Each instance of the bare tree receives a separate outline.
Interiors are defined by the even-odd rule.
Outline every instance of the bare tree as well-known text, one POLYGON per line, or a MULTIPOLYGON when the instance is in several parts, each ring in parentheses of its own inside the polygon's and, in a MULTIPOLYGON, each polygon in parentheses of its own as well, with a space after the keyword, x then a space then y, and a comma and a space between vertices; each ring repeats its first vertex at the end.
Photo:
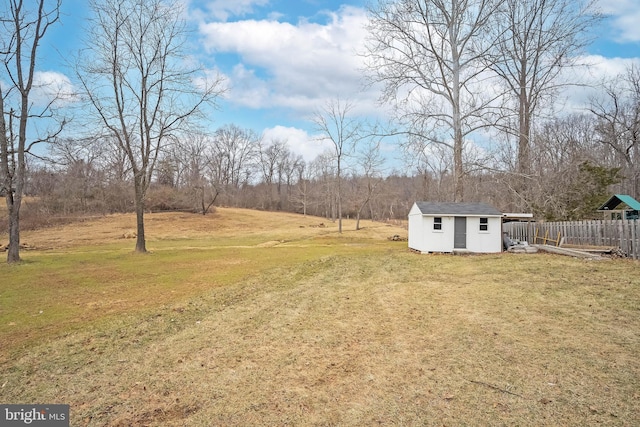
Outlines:
POLYGON ((454 165, 452 151, 443 145, 432 145, 425 150, 426 160, 420 164, 422 168, 418 169, 419 175, 425 183, 421 186, 427 198, 440 201, 444 201, 448 200, 453 188, 454 165))
POLYGON ((52 118, 54 102, 59 98, 56 94, 43 106, 38 107, 31 98, 33 90, 38 88, 35 79, 38 49, 47 32, 59 19, 60 0, 56 1, 47 9, 45 0, 34 2, 24 2, 20 0, 9 0, 4 2, 4 9, 0 18, 2 29, 0 36, 0 55, 2 63, 0 93, 0 192, 4 195, 8 210, 9 230, 8 263, 20 262, 20 211, 26 178, 26 158, 36 144, 52 140, 63 129, 64 121, 54 130, 43 135, 32 134, 28 143, 29 124, 35 119, 52 118))
POLYGON ((303 159, 299 158, 291 172, 295 173, 297 178, 296 185, 289 199, 293 204, 295 208, 300 207, 304 216, 306 217, 309 205, 311 201, 311 193, 312 185, 311 183, 312 179, 311 168, 307 166, 303 159))
MULTIPOLYGON (((603 190, 619 181, 619 168, 608 165, 598 148, 597 134, 593 129, 597 126, 588 114, 576 114, 548 121, 535 125, 531 148, 532 157, 531 168, 532 179, 529 183, 529 205, 534 214, 549 220, 568 220, 583 219, 595 210, 599 204, 605 201, 607 196, 603 196, 603 190)), ((505 175, 504 186, 510 186, 516 184, 510 175, 505 175)))
POLYGON ((491 19, 499 4, 497 0, 380 0, 377 7, 369 9, 370 20, 368 25, 369 39, 365 54, 371 81, 385 84, 381 100, 394 103, 401 122, 409 128, 411 147, 416 154, 424 150, 426 145, 434 143, 446 146, 453 151, 454 165, 454 200, 462 200, 464 196, 464 185, 463 143, 466 137, 485 125, 483 117, 498 95, 493 91, 487 89, 488 54, 492 43, 490 36, 491 19), (449 133, 443 135, 438 129, 448 129, 449 133))
POLYGON ((309 165, 307 169, 308 176, 313 178, 315 184, 308 190, 307 201, 307 205, 317 207, 314 211, 316 215, 321 215, 334 221, 337 217, 336 184, 336 164, 334 156, 332 152, 327 150, 327 151, 317 156, 309 165))
POLYGON ((211 138, 202 133, 193 132, 184 135, 182 139, 172 147, 171 156, 176 163, 175 168, 179 178, 175 181, 182 186, 181 190, 188 192, 192 195, 192 204, 194 209, 205 215, 206 215, 217 199, 220 192, 217 186, 212 184, 210 173, 210 155, 213 143, 211 138))
POLYGON ((343 101, 336 99, 328 103, 321 111, 317 111, 314 116, 313 121, 315 125, 315 129, 319 132, 321 141, 329 141, 332 145, 333 151, 332 151, 336 169, 336 202, 339 232, 342 233, 342 200, 341 183, 343 164, 345 157, 349 155, 355 147, 357 143, 361 138, 362 122, 351 116, 355 105, 348 101, 343 101))
POLYGON ((290 206, 294 185, 298 182, 296 181, 300 174, 300 170, 305 168, 305 161, 301 155, 294 154, 291 150, 288 149, 283 152, 283 155, 278 163, 278 185, 279 209, 289 210, 290 206), (281 187, 284 183, 286 190, 286 194, 282 194, 281 187))
POLYGON ((81 212, 85 213, 91 211, 100 210, 105 207, 102 198, 102 190, 105 184, 105 169, 102 163, 105 153, 104 146, 97 143, 93 138, 85 139, 61 138, 50 145, 50 159, 59 173, 59 181, 52 195, 56 196, 50 201, 54 204, 64 207, 63 213, 81 212))
POLYGON ((285 158, 289 156, 289 152, 286 140, 278 140, 262 141, 259 153, 259 164, 262 174, 262 180, 266 187, 264 197, 266 208, 271 208, 272 203, 274 198, 273 193, 273 183, 277 178, 277 183, 278 195, 281 184, 281 176, 283 172, 282 165, 285 158))
POLYGON ((136 252, 146 252, 144 225, 145 198, 160 153, 164 145, 175 140, 185 124, 202 112, 205 106, 213 104, 222 91, 221 79, 199 79, 199 85, 194 84, 201 70, 187 67, 184 55, 186 29, 182 16, 182 2, 157 0, 93 0, 91 4, 93 15, 91 26, 77 74, 97 120, 125 154, 133 172, 137 226, 136 252))
POLYGON ((221 186, 225 187, 226 191, 232 190, 236 190, 248 182, 251 177, 259 151, 259 145, 260 139, 253 131, 249 130, 243 129, 236 125, 230 124, 219 128, 215 133, 213 137, 212 151, 210 157, 209 162, 211 166, 213 175, 213 180, 221 186))
POLYGON ((615 155, 615 161, 622 169, 622 173, 625 178, 625 184, 623 190, 636 196, 640 195, 640 147, 640 66, 630 66, 623 75, 619 76, 605 85, 605 93, 603 97, 592 99, 589 109, 597 118, 596 133, 600 142, 608 147, 615 155))
POLYGON ((514 102, 506 118, 515 117, 516 127, 505 126, 506 131, 517 138, 517 172, 521 178, 518 191, 524 191, 524 181, 530 172, 530 143, 533 117, 544 100, 552 96, 563 83, 558 79, 562 70, 576 65, 578 54, 590 42, 585 33, 600 17, 592 12, 593 0, 504 0, 496 15, 495 25, 496 41, 494 48, 494 56, 490 63, 493 70, 498 74, 514 102))
POLYGON ((379 138, 368 138, 366 145, 365 143, 356 156, 356 160, 360 170, 362 186, 357 193, 359 200, 357 201, 356 224, 356 230, 360 230, 360 220, 362 211, 365 206, 369 204, 371 214, 369 218, 373 219, 373 215, 370 203, 379 185, 382 181, 382 170, 384 159, 381 155, 380 150, 380 146, 381 142, 379 138))
POLYGON ((267 185, 271 186, 278 170, 278 164, 284 152, 288 151, 286 140, 276 140, 278 139, 261 144, 259 156, 260 158, 260 166, 262 173, 262 179, 267 185))

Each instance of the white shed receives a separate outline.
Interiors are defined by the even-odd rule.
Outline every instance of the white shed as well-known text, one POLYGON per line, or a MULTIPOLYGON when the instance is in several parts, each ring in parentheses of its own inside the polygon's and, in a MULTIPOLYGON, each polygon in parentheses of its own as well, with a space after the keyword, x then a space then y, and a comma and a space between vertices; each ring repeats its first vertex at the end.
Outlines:
POLYGON ((409 248, 425 253, 434 252, 455 252, 494 253, 502 251, 502 214, 495 208, 485 203, 446 203, 416 202, 410 210, 408 218, 408 242, 409 248))

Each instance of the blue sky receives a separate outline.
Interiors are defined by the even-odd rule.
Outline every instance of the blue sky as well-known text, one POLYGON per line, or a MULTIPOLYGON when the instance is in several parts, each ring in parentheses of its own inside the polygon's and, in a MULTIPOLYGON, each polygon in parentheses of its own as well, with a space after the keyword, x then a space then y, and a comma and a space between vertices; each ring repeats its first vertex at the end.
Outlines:
MULTIPOLYGON (((224 75, 229 86, 227 98, 221 103, 222 110, 215 113, 210 127, 212 131, 225 124, 232 123, 251 129, 267 138, 280 138, 288 141, 292 150, 311 160, 325 149, 313 136, 313 127, 308 118, 314 111, 337 97, 354 101, 359 114, 369 117, 384 115, 384 109, 375 103, 379 94, 373 90, 363 91, 359 71, 361 60, 355 53, 361 48, 365 35, 363 26, 366 21, 365 0, 184 0, 188 8, 188 15, 193 28, 194 55, 208 68, 224 75)), ((599 0, 601 9, 607 16, 600 28, 594 30, 595 40, 588 53, 587 60, 595 64, 591 77, 594 81, 621 72, 627 64, 634 62, 640 65, 640 0, 599 0)), ((39 68, 49 79, 58 80, 60 85, 74 85, 72 76, 64 61, 79 48, 89 11, 86 0, 62 0, 61 22, 44 42, 39 68)), ((576 102, 582 102, 579 94, 575 94, 576 102)))

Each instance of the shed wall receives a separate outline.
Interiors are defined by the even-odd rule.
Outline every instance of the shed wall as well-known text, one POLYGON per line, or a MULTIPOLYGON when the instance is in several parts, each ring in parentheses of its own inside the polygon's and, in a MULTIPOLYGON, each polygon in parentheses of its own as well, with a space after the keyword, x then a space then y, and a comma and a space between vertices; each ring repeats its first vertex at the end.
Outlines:
POLYGON ((472 252, 485 253, 494 253, 502 251, 502 233, 501 228, 502 222, 502 218, 490 217, 488 219, 488 231, 480 231, 480 217, 467 217, 467 249, 472 252))
MULTIPOLYGON (((418 208, 414 205, 409 214, 408 222, 409 230, 408 244, 409 248, 423 252, 453 252, 454 244, 455 216, 437 216, 443 219, 441 230, 434 230, 434 221, 435 215, 422 215, 418 208)), ((471 252, 484 253, 494 253, 502 251, 502 234, 501 227, 502 221, 500 217, 488 217, 488 231, 480 231, 480 217, 467 216, 467 250, 471 252)))
POLYGON ((452 252, 454 248, 454 217, 450 216, 440 217, 442 220, 442 225, 441 230, 434 230, 434 220, 435 216, 425 216, 426 227, 427 231, 427 252, 452 252))
POLYGON ((409 248, 419 251, 424 252, 426 236, 425 234, 423 217, 418 208, 414 205, 409 214, 408 219, 408 244, 409 248))

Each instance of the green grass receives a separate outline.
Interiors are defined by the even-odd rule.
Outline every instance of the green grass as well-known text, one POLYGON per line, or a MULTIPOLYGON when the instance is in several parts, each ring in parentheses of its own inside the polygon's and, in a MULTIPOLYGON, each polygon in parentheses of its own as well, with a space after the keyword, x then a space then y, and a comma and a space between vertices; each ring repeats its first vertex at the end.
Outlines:
POLYGON ((0 266, 2 276, 8 279, 1 291, 0 339, 3 344, 0 401, 70 403, 73 426, 343 425, 516 425, 525 426, 640 425, 640 279, 637 262, 619 260, 592 262, 558 256, 500 254, 475 256, 417 255, 407 251, 406 244, 354 234, 292 235, 287 242, 272 246, 260 243, 282 240, 280 231, 254 238, 245 236, 229 237, 219 247, 213 239, 164 239, 152 242, 152 255, 134 255, 123 245, 31 254, 22 266, 0 266))
POLYGON ((151 254, 142 255, 133 253, 124 245, 99 248, 80 248, 64 253, 29 254, 28 260, 18 266, 0 264, 0 273, 10 285, 0 289, 0 335, 8 340, 0 350, 0 360, 8 358, 10 350, 24 343, 55 335, 71 325, 96 321, 108 316, 161 305, 202 293, 212 288, 240 281, 273 267, 291 265, 336 251, 329 246, 323 245, 303 250, 297 247, 261 248, 249 245, 253 242, 238 238, 233 245, 212 247, 210 240, 194 241, 181 239, 169 242, 164 241, 155 243, 151 254))

